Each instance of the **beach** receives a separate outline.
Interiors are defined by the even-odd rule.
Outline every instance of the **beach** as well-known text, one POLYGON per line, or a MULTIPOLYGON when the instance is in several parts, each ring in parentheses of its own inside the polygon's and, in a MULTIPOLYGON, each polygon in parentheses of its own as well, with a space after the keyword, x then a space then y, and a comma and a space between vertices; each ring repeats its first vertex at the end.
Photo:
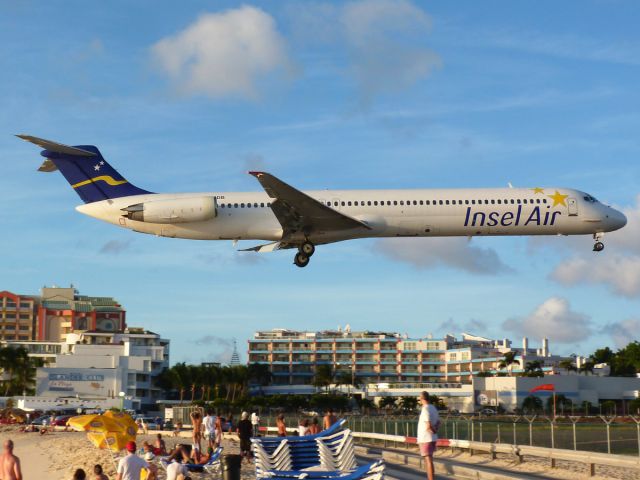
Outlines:
MULTIPOLYGON (((115 479, 115 466, 114 457, 110 451, 97 449, 87 440, 85 432, 68 432, 58 431, 41 435, 37 433, 23 433, 15 426, 2 426, 0 430, 0 440, 12 439, 15 445, 14 452, 20 459, 25 480, 36 479, 63 480, 70 480, 76 468, 83 468, 87 474, 92 473, 95 464, 101 464, 106 475, 111 479, 115 479)), ((239 444, 231 435, 223 440, 224 453, 239 453, 239 444)), ((255 468, 243 461, 242 470, 242 480, 255 480, 255 468)), ((168 449, 173 448, 179 442, 186 443, 185 438, 176 438, 167 433, 164 437, 168 449)), ((136 442, 140 448, 144 440, 153 442, 155 435, 138 435, 136 442)), ((194 479, 207 477, 207 474, 191 474, 194 479)), ((165 478, 164 471, 159 467, 160 480, 165 478)))

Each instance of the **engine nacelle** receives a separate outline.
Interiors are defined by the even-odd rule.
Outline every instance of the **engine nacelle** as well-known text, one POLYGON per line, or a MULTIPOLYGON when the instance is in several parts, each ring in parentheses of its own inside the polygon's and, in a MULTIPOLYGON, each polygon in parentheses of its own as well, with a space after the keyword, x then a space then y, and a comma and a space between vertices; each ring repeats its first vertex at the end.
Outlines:
POLYGON ((217 213, 216 197, 208 196, 202 196, 151 201, 133 205, 122 209, 126 217, 132 220, 149 223, 166 224, 186 223, 206 221, 216 217, 217 213))

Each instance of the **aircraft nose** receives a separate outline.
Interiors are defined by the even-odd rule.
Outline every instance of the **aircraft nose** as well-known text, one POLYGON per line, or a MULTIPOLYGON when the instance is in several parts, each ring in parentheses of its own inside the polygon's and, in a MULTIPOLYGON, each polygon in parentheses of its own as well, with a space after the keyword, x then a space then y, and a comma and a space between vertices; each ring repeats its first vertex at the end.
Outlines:
POLYGON ((621 212, 610 207, 609 219, 611 226, 613 230, 617 230, 623 228, 627 223, 627 219, 625 215, 621 212))

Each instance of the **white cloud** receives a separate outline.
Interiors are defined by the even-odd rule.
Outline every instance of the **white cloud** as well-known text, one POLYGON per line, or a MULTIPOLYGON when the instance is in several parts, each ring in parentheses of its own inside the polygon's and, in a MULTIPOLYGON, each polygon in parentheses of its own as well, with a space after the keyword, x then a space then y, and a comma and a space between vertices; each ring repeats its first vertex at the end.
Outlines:
POLYGON ((551 278, 565 285, 588 284, 604 284, 611 288, 614 293, 628 297, 635 297, 640 296, 640 256, 636 255, 610 254, 602 254, 598 257, 594 254, 592 258, 574 257, 560 263, 551 274, 551 278))
POLYGON ((613 322, 608 324, 603 328, 601 333, 610 335, 614 342, 617 348, 623 348, 635 339, 637 338, 638 332, 640 329, 640 319, 628 319, 617 322, 613 322))
POLYGON ((504 264, 493 249, 474 246, 465 238, 394 238, 378 240, 374 245, 375 250, 392 259, 411 264, 417 268, 433 268, 443 266, 450 267, 472 273, 490 275, 511 271, 510 267, 504 264))
POLYGON ((195 22, 182 31, 161 40, 152 47, 152 53, 161 69, 172 79, 179 91, 185 94, 201 94, 212 97, 234 96, 248 98, 257 98, 259 89, 258 82, 271 74, 290 71, 291 63, 287 55, 285 41, 277 30, 274 19, 268 14, 257 8, 249 6, 243 6, 220 13, 209 13, 201 15, 195 22))
POLYGON ((406 0, 357 0, 340 6, 324 3, 307 3, 299 7, 290 7, 294 35, 298 41, 310 44, 332 43, 343 47, 347 54, 348 72, 354 79, 359 91, 360 102, 366 106, 377 94, 404 90, 425 78, 442 64, 439 56, 426 46, 426 37, 431 28, 431 19, 421 8, 406 0))
POLYGON ((381 92, 402 90, 425 78, 435 68, 439 67, 441 63, 440 58, 423 44, 423 36, 430 30, 431 20, 425 12, 408 1, 400 0, 362 0, 347 4, 344 8, 341 19, 344 28, 351 59, 351 69, 361 90, 362 100, 366 102, 370 101, 371 97, 381 92))
POLYGON ((566 299, 558 297, 551 297, 539 306, 528 316, 509 319, 503 322, 502 327, 507 330, 526 336, 537 338, 546 338, 559 343, 569 343, 578 342, 591 336, 593 332, 590 317, 584 314, 572 311, 569 303, 566 299))
MULTIPOLYGON (((565 243, 568 248, 583 252, 559 263, 551 273, 549 277, 565 285, 571 286, 582 284, 602 284, 609 287, 616 294, 628 297, 640 297, 640 241, 640 194, 634 206, 621 209, 627 218, 628 222, 624 228, 615 232, 605 234, 605 240, 606 248, 604 252, 596 254, 588 249, 583 238, 573 238, 565 243)), ((541 245, 539 240, 536 244, 541 245)))

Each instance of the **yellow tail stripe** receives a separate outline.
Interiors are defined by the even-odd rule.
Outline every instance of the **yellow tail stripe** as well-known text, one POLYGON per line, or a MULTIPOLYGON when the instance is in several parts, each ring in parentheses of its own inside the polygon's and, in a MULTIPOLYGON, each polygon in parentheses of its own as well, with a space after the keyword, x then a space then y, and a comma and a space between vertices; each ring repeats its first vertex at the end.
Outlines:
POLYGON ((81 187, 85 185, 99 181, 105 181, 108 185, 115 186, 123 184, 128 182, 125 180, 114 180, 111 176, 105 175, 104 176, 100 176, 92 178, 72 185, 72 188, 76 188, 81 187))

